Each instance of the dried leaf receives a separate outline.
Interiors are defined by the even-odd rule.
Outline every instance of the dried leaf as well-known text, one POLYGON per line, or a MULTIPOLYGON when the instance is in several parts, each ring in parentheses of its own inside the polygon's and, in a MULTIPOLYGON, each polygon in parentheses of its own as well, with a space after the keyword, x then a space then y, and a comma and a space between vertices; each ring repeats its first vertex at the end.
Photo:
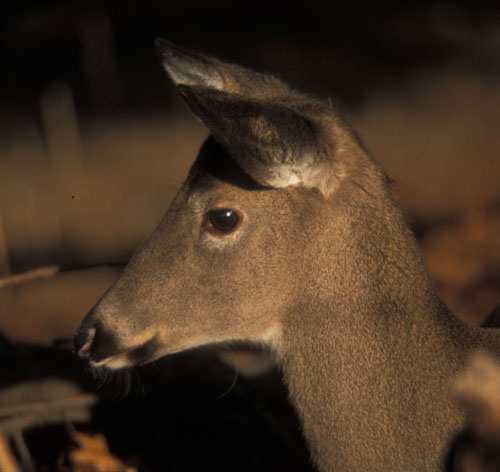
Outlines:
POLYGON ((105 437, 101 434, 97 434, 92 436, 76 431, 74 431, 71 436, 78 446, 76 449, 69 453, 69 460, 72 466, 73 472, 137 472, 137 468, 128 466, 111 454, 105 437))

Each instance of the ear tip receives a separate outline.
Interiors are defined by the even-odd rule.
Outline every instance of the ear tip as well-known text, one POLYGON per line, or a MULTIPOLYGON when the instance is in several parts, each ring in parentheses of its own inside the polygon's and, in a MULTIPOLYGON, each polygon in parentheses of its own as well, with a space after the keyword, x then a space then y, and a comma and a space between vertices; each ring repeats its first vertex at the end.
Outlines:
POLYGON ((170 58, 175 55, 175 51, 179 49, 176 45, 164 38, 155 38, 155 48, 159 57, 163 59, 170 58))

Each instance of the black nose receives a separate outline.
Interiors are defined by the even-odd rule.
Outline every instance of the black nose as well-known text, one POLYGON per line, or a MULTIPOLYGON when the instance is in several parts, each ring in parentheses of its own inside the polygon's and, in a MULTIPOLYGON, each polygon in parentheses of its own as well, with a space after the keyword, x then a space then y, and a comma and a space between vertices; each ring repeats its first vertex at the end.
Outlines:
POLYGON ((79 356, 88 358, 94 362, 98 362, 114 355, 120 352, 119 343, 115 334, 107 330, 100 321, 95 321, 95 318, 89 314, 84 320, 82 324, 75 334, 74 339, 74 350, 79 356))
POLYGON ((96 325, 95 312, 94 307, 85 317, 82 322, 80 326, 74 335, 73 344, 74 342, 74 352, 83 357, 88 357, 90 348, 96 333, 96 325))
POLYGON ((89 356, 88 355, 92 341, 95 335, 95 328, 85 329, 81 327, 77 330, 74 336, 74 352, 83 357, 89 356))

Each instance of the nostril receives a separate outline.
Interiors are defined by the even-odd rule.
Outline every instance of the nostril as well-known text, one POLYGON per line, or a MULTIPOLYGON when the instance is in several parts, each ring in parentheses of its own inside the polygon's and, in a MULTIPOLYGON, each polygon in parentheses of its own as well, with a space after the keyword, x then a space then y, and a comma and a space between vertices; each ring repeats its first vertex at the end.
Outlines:
POLYGON ((92 363, 96 363, 102 360, 117 354, 121 351, 120 344, 115 333, 104 327, 101 321, 89 318, 84 320, 78 331, 75 333, 74 342, 74 351, 81 357, 88 358, 92 363))
POLYGON ((81 356, 88 356, 92 342, 95 336, 96 328, 91 328, 87 330, 79 330, 76 334, 74 340, 74 349, 76 353, 81 356))

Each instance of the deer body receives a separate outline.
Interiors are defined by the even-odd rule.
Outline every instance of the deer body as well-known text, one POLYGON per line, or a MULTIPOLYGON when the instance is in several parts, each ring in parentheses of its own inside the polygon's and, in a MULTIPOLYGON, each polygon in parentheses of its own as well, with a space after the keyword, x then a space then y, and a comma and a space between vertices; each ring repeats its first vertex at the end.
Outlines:
POLYGON ((211 132, 185 182, 159 226, 134 255, 120 278, 86 317, 75 338, 76 350, 96 365, 117 368, 143 363, 167 354, 210 343, 244 340, 265 344, 273 351, 300 417, 312 455, 320 471, 439 471, 447 440, 463 423, 462 415, 449 396, 449 382, 464 367, 467 354, 478 347, 499 352, 500 338, 495 329, 469 328, 452 315, 438 297, 424 267, 414 239, 392 197, 385 173, 373 162, 354 135, 330 106, 292 91, 276 79, 187 51, 163 41, 158 46, 166 69, 194 113, 205 123, 211 132))

